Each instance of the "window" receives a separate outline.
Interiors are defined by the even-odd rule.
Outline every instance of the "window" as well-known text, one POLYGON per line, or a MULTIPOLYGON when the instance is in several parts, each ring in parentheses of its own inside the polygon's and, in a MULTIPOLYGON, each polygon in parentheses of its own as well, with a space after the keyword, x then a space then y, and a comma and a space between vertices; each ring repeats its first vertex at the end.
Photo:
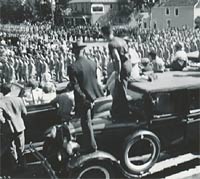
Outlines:
POLYGON ((167 20, 167 28, 170 28, 171 26, 171 20, 167 20))
POLYGON ((94 13, 92 14, 97 13, 104 13, 104 5, 102 4, 93 4, 91 7, 91 13, 94 13))
POLYGON ((75 11, 77 11, 77 5, 75 5, 75 11))
POLYGON ((142 113, 144 110, 143 111, 144 107, 144 95, 143 93, 132 90, 127 89, 127 98, 129 102, 128 101, 130 112, 140 111, 142 113))
POLYGON ((145 21, 144 23, 144 27, 146 30, 147 26, 147 23, 145 21))
POLYGON ((165 14, 168 15, 170 15, 170 11, 169 8, 166 8, 165 14))
POLYGON ((178 114, 185 114, 185 113, 187 110, 187 99, 185 98, 186 92, 186 90, 176 90, 178 91, 164 92, 160 92, 152 94, 153 111, 154 117, 161 117, 170 116, 178 114))
POLYGON ((157 27, 157 25, 155 21, 153 27, 155 30, 157 27))
POLYGON ((153 103, 154 105, 153 110, 153 114, 157 116, 164 115, 170 115, 176 113, 175 106, 174 106, 175 104, 173 100, 173 98, 171 94, 169 93, 158 93, 154 95, 153 96, 153 103))
POLYGON ((121 4, 118 5, 118 9, 120 12, 121 8, 121 4))
POLYGON ((192 89, 194 90, 190 90, 189 93, 189 107, 190 113, 200 112, 200 89, 192 89))
POLYGON ((179 14, 179 9, 177 8, 175 8, 175 16, 178 16, 179 14))

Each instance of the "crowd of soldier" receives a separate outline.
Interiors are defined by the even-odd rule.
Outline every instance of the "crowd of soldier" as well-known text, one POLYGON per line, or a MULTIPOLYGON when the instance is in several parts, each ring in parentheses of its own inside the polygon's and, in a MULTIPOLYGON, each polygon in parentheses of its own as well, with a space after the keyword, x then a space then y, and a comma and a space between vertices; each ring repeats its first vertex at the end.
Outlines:
MULTIPOLYGON (((10 33, 1 32, 0 36, 1 38, 1 63, 3 63, 1 73, 1 81, 4 82, 19 81, 26 82, 30 79, 35 79, 38 81, 42 81, 42 74, 49 73, 55 81, 60 82, 67 79, 67 72, 68 66, 76 60, 71 50, 72 42, 80 39, 84 41, 95 40, 100 36, 99 26, 79 26, 68 29, 60 28, 52 29, 50 25, 46 24, 42 24, 40 25, 29 25, 24 33, 18 36, 13 29, 10 33), (17 37, 18 40, 14 46, 8 39, 7 36, 12 37, 17 37)), ((114 30, 115 34, 120 35, 127 35, 130 40, 129 45, 132 48, 136 51, 140 59, 144 59, 149 57, 149 51, 154 50, 158 56, 163 60, 166 66, 170 65, 175 52, 174 51, 174 46, 176 43, 181 41, 184 45, 184 49, 187 53, 199 50, 200 48, 200 32, 198 29, 194 30, 186 28, 180 29, 173 28, 167 30, 141 31, 137 32, 136 36, 133 31, 127 27, 115 27, 114 30)), ((107 48, 104 45, 103 49, 97 46, 85 51, 85 55, 90 59, 98 63, 98 74, 100 80, 105 79, 109 76, 112 67, 107 70, 107 66, 109 62, 109 56, 107 48)))

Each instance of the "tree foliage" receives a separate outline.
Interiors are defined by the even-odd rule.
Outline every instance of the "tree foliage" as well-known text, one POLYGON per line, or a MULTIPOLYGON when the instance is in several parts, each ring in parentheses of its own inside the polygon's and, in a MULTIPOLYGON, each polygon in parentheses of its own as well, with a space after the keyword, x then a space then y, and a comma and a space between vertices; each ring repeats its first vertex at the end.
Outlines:
POLYGON ((1 14, 0 19, 1 17, 1 22, 6 23, 10 22, 15 23, 19 23, 27 19, 31 19, 32 17, 32 13, 30 9, 24 6, 20 3, 16 3, 15 5, 8 3, 7 4, 3 4, 0 9, 1 14))
POLYGON ((129 2, 133 8, 134 8, 138 11, 140 11, 141 10, 143 6, 147 8, 151 7, 160 0, 133 0, 129 1, 129 2))

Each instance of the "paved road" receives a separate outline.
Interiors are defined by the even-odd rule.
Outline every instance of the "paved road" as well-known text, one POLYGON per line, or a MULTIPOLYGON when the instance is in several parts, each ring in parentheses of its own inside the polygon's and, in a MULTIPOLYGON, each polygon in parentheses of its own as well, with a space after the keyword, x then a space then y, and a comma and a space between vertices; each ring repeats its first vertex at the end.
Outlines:
MULTIPOLYGON (((191 179, 189 178, 195 179, 199 179, 200 177, 200 155, 196 154, 190 153, 179 154, 174 156, 173 157, 168 154, 162 153, 160 158, 162 159, 154 165, 145 176, 141 177, 145 179, 153 178, 157 178, 176 179, 191 179)), ((42 162, 37 161, 35 162, 29 162, 28 165, 27 169, 21 173, 17 173, 14 177, 15 178, 50 178, 50 176, 48 172, 44 167, 42 162)))
POLYGON ((194 178, 200 178, 200 155, 190 153, 186 153, 181 155, 175 156, 171 158, 171 157, 156 163, 149 171, 149 174, 145 177, 143 178, 158 178, 175 179, 194 178))

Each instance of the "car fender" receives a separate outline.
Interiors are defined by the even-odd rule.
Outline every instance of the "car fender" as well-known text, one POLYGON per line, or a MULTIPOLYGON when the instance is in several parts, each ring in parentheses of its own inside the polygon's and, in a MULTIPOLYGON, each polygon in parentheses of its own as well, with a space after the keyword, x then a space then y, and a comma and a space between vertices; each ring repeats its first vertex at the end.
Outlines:
POLYGON ((65 131, 67 131, 67 132, 72 130, 73 132, 73 129, 72 125, 68 125, 70 126, 68 127, 67 123, 62 123, 64 124, 56 125, 55 125, 49 128, 45 131, 44 135, 46 138, 50 138, 55 139, 58 132, 61 128, 65 131))
POLYGON ((103 160, 110 161, 112 163, 117 163, 117 159, 112 155, 106 152, 100 151, 95 151, 97 152, 87 154, 74 157, 70 160, 69 160, 68 164, 68 168, 70 169, 74 169, 80 167, 82 167, 84 164, 93 160, 103 160))
POLYGON ((144 135, 152 135, 153 133, 152 132, 145 129, 140 129, 142 130, 139 130, 133 133, 132 135, 133 139, 135 136, 141 135, 141 137, 144 135))

